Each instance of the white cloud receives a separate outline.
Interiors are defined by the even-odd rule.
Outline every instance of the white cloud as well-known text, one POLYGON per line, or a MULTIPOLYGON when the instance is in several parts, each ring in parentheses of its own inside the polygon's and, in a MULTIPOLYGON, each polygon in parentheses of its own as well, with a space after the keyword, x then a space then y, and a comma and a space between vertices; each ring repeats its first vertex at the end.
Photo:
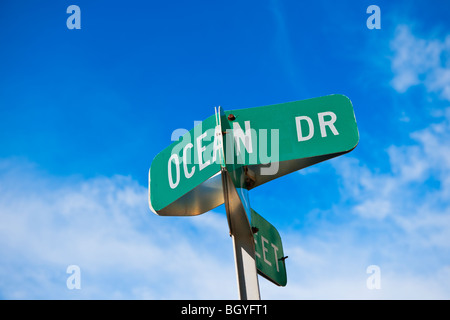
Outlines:
POLYGON ((397 227, 401 227, 404 232, 413 239, 420 239, 420 243, 441 247, 450 248, 450 144, 450 108, 440 122, 431 125, 424 129, 410 134, 413 144, 405 146, 390 146, 387 151, 390 161, 390 170, 385 173, 380 173, 363 166, 358 160, 348 157, 336 162, 337 171, 344 177, 342 194, 351 199, 353 205, 352 212, 364 218, 372 218, 380 220, 390 219, 397 227))
POLYGON ((426 87, 427 91, 439 94, 442 98, 450 101, 450 35, 447 35, 445 39, 421 39, 412 34, 408 26, 402 25, 397 27, 395 38, 391 42, 391 48, 394 53, 391 66, 394 74, 391 84, 398 92, 403 93, 411 87, 422 83, 426 87))
MULTIPOLYGON (((383 285, 382 292, 376 293, 377 297, 415 299, 440 298, 448 299, 450 295, 450 281, 448 277, 450 270, 450 146, 450 107, 433 123, 424 129, 411 133, 411 144, 402 146, 393 145, 386 150, 390 162, 390 168, 383 172, 376 168, 369 168, 355 158, 343 157, 333 162, 338 174, 342 179, 341 189, 342 201, 333 208, 339 215, 354 214, 345 225, 339 224, 340 233, 354 236, 360 243, 356 245, 337 239, 336 243, 348 245, 354 252, 346 258, 357 260, 352 263, 345 263, 336 258, 343 265, 353 270, 357 270, 356 261, 361 264, 373 262, 380 265, 383 275, 383 285)), ((343 271, 338 278, 347 279, 350 297, 358 291, 352 284, 352 277, 343 271)), ((362 289, 358 297, 369 298, 370 294, 362 289)), ((333 237, 327 241, 333 242, 333 237)))
POLYGON ((336 170, 340 185, 341 200, 315 220, 307 220, 309 224, 314 223, 313 231, 294 230, 282 233, 286 247, 285 252, 288 256, 288 287, 270 291, 271 298, 316 299, 448 299, 450 295, 450 146, 450 108, 437 115, 436 122, 423 129, 410 134, 411 142, 407 145, 393 145, 385 151, 390 164, 387 169, 369 168, 359 160, 347 155, 331 161, 336 170), (364 272, 369 264, 380 265, 382 290, 369 290, 364 283, 369 275, 364 272))
MULTIPOLYGON (((231 240, 228 235, 228 226, 224 215, 212 212, 196 217, 157 217, 147 208, 147 189, 129 177, 117 176, 88 179, 52 177, 26 162, 15 159, 0 160, 0 284, 0 298, 116 299, 234 299, 238 298, 231 240), (81 267, 81 290, 69 290, 66 286, 66 267, 72 263, 81 267)), ((348 156, 332 161, 341 179, 343 200, 330 210, 330 215, 345 217, 337 222, 323 214, 321 218, 309 220, 311 230, 300 229, 280 230, 287 258, 288 285, 282 289, 260 277, 262 299, 417 299, 450 297, 450 262, 447 257, 450 248, 449 191, 450 150, 448 145, 450 129, 450 109, 440 121, 410 135, 414 144, 407 146, 393 146, 387 150, 392 171, 381 173, 348 156), (368 290, 366 268, 373 263, 381 268, 381 290, 368 290), (427 185, 430 179, 437 183, 436 187, 427 185)))
POLYGON ((447 299, 450 295, 450 264, 435 264, 422 259, 429 259, 429 254, 420 255, 413 249, 406 247, 411 252, 405 251, 405 244, 399 240, 401 234, 385 235, 391 228, 378 235, 372 232, 369 241, 363 240, 365 237, 358 234, 365 228, 360 224, 354 222, 347 225, 321 226, 314 235, 301 235, 301 232, 284 234, 285 252, 290 256, 287 260, 288 283, 285 288, 273 288, 271 284, 266 282, 261 282, 261 293, 263 298, 268 299, 447 299), (380 277, 381 289, 369 289, 366 283, 371 274, 367 272, 367 267, 373 264, 378 265, 381 271, 380 277), (387 244, 385 237, 390 238, 387 244))
POLYGON ((55 178, 39 172, 32 166, 25 162, 18 164, 17 159, 0 161, 0 277, 0 298, 44 299, 51 298, 63 299, 78 298, 86 299, 143 298, 164 299, 181 298, 227 298, 236 296, 236 291, 232 247, 227 231, 228 225, 224 216, 211 212, 200 217, 170 219, 154 215, 147 207, 147 190, 129 177, 117 176, 109 178, 101 177, 85 181, 77 178, 55 178), (73 264, 80 266, 82 290, 69 290, 66 286, 66 267, 73 264), (223 254, 216 254, 210 252, 212 246, 223 254), (215 286, 224 288, 216 291, 215 286))

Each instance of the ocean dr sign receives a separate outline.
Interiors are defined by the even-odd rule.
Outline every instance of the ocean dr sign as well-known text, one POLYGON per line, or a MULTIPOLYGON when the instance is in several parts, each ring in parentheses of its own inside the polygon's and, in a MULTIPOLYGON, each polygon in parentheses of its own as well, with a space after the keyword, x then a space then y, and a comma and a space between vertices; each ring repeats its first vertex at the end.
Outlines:
POLYGON ((160 153, 154 158, 149 173, 149 204, 153 212, 162 215, 196 215, 210 210, 223 203, 223 194, 221 184, 219 151, 222 146, 226 150, 226 164, 238 161, 237 165, 244 166, 253 173, 254 181, 247 189, 256 187, 264 183, 286 174, 343 154, 353 150, 359 141, 359 135, 352 105, 349 99, 342 95, 332 95, 323 97, 275 105, 226 111, 222 127, 218 126, 214 115, 206 119, 160 153), (224 130, 223 141, 220 135, 220 130, 224 130))

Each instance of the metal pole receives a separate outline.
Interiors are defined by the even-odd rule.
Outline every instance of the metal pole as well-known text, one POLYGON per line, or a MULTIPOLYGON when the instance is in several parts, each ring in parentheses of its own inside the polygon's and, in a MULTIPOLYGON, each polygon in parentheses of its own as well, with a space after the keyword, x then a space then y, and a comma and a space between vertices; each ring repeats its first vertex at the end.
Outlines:
POLYGON ((241 300, 260 300, 260 295, 255 256, 255 245, 252 230, 248 219, 250 207, 248 201, 248 195, 247 190, 236 188, 227 170, 222 168, 222 180, 225 204, 230 231, 233 242, 238 289, 239 289, 239 296, 241 300))

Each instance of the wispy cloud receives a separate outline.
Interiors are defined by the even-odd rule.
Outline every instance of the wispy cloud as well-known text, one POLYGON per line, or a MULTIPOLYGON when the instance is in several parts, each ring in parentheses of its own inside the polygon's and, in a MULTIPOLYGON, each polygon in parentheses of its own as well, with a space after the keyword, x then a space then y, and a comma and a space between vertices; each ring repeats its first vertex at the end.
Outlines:
POLYGON ((393 50, 392 69, 394 76, 391 84, 398 92, 403 93, 411 87, 417 85, 422 84, 426 87, 427 91, 436 93, 446 100, 450 100, 450 34, 443 39, 423 39, 414 35, 408 26, 404 25, 397 26, 395 38, 391 41, 391 49, 393 50))
POLYGON ((450 185, 450 147, 448 143, 450 139, 450 109, 447 109, 442 120, 416 132, 411 133, 412 144, 403 146, 392 145, 387 151, 390 162, 390 170, 384 173, 369 169, 354 158, 346 158, 336 163, 338 171, 344 178, 342 194, 353 202, 352 212, 364 218, 381 220, 390 219, 405 231, 412 236, 421 236, 421 242, 441 247, 450 248, 450 185))
MULTIPOLYGON (((159 217, 149 212, 147 205, 147 190, 129 177, 119 176, 89 179, 52 177, 27 162, 4 158, 0 163, 0 297, 7 298, 116 299, 236 299, 237 294, 232 247, 225 216, 212 212, 192 218, 159 217), (66 268, 73 263, 81 267, 81 290, 68 290, 66 268)), ((392 146, 388 151, 393 172, 380 174, 349 157, 344 157, 334 165, 342 181, 343 201, 333 208, 334 214, 351 215, 344 223, 317 219, 314 233, 303 234, 301 229, 281 230, 287 259, 288 285, 282 289, 260 278, 262 299, 299 299, 446 298, 450 296, 449 288, 450 262, 447 258, 450 229, 448 195, 450 184, 448 171, 450 167, 448 147, 442 147, 443 141, 448 141, 450 110, 443 120, 411 135, 416 144, 408 146, 392 146), (382 272, 382 290, 368 290, 366 268, 371 264, 379 265, 382 272), (415 185, 427 183, 431 176, 442 186, 419 195, 415 185)))
POLYGON ((39 172, 34 166, 22 161, 18 163, 16 159, 0 160, 0 256, 0 298, 48 299, 95 298, 105 299, 124 298, 128 299, 217 298, 234 298, 236 293, 232 248, 227 231, 228 226, 223 216, 212 212, 205 215, 188 219, 165 219, 150 212, 147 205, 147 190, 129 177, 115 176, 110 178, 102 177, 86 180, 75 178, 55 178, 39 172), (66 286, 66 268, 73 263, 81 268, 81 290, 69 290, 66 286), (224 254, 215 255, 210 252, 212 246, 224 254))
MULTIPOLYGON (((447 277, 450 273, 450 147, 448 143, 450 139, 450 109, 446 109, 443 117, 436 118, 436 122, 421 130, 411 133, 411 143, 407 145, 393 145, 386 150, 390 163, 389 169, 384 172, 377 168, 369 168, 355 158, 345 157, 334 162, 338 175, 342 178, 341 193, 343 202, 334 208, 343 215, 350 214, 354 217, 349 219, 353 228, 350 234, 359 234, 358 241, 367 248, 366 254, 382 266, 382 270, 389 273, 389 283, 397 283, 397 288, 383 288, 382 297, 423 298, 438 297, 447 299, 450 295, 450 283, 447 277), (399 288, 415 288, 416 292, 403 291, 399 288)), ((353 247, 355 256, 361 247, 357 245, 353 247)))
MULTIPOLYGON (((271 298, 322 299, 449 299, 450 292, 450 147, 447 142, 450 138, 450 108, 434 122, 421 130, 411 133, 411 142, 406 145, 393 145, 385 150, 389 165, 384 170, 368 167, 361 161, 351 156, 343 156, 332 161, 339 181, 341 198, 328 212, 322 212, 320 218, 307 222, 314 225, 314 232, 299 230, 282 231, 286 248, 284 252, 290 256, 287 261, 288 273, 288 286, 284 289, 272 289, 269 293, 271 298), (370 290, 366 285, 368 275, 365 270, 371 263, 381 268, 381 290, 370 290)), ((267 285, 262 283, 264 290, 267 285)))

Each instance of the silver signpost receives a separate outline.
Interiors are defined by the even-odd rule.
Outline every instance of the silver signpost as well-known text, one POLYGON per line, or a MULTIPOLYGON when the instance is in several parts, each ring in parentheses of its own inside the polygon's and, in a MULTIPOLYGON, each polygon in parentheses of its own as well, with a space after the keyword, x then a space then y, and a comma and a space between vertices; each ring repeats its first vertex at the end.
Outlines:
MULTIPOLYGON (((225 167, 222 171, 222 177, 224 192, 225 204, 230 230, 230 234, 233 241, 237 279, 239 294, 241 300, 260 300, 260 295, 255 256, 255 245, 253 236, 248 218, 248 214, 249 206, 241 200, 230 176, 225 167)), ((246 200, 248 201, 248 196, 246 200)))

